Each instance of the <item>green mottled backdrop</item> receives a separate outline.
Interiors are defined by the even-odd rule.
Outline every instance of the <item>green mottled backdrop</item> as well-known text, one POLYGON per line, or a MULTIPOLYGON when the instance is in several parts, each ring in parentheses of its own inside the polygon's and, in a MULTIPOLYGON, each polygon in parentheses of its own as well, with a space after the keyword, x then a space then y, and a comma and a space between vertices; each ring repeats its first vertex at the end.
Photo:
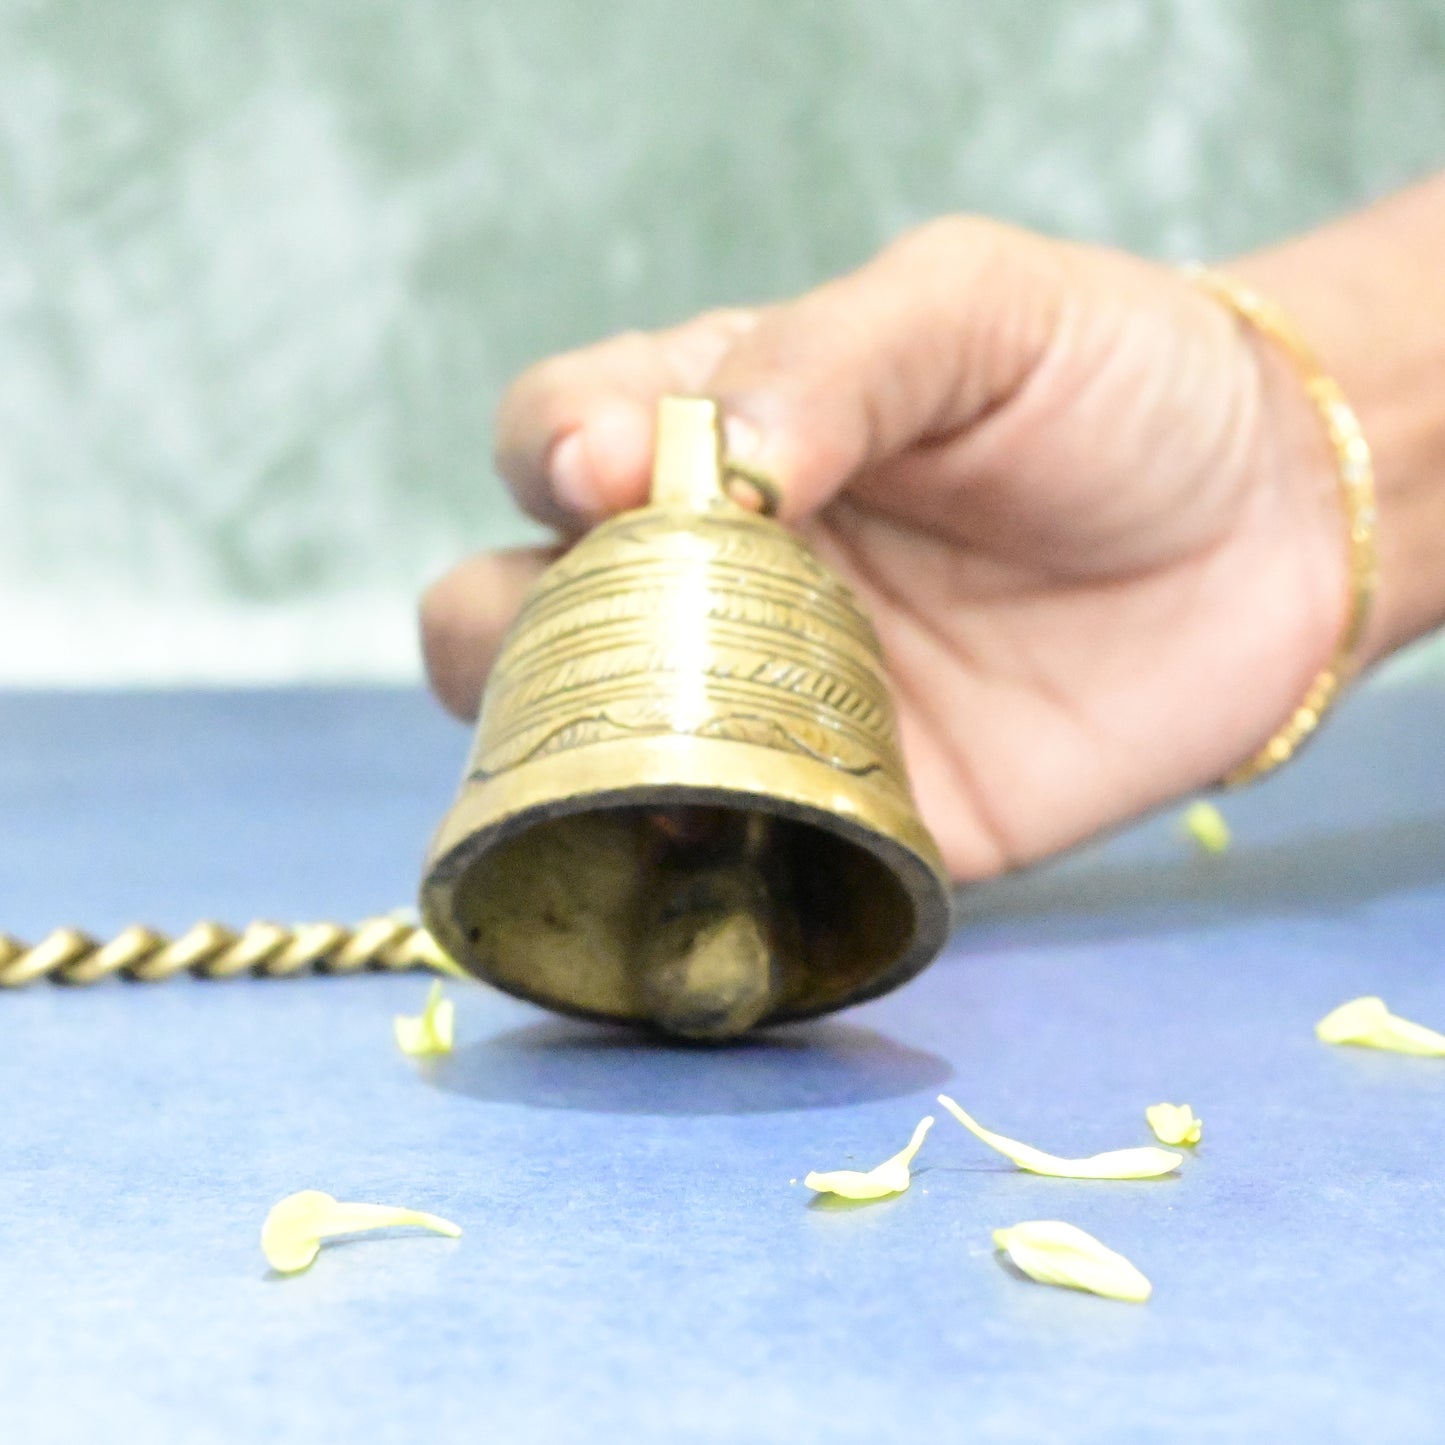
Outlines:
POLYGON ((949 208, 985 210, 1058 233, 1114 241, 1165 257, 1219 256, 1293 230, 1445 163, 1445 5, 1433 0, 371 0, 0 0, 0 681, 415 675, 411 601, 420 583, 461 550, 527 536, 488 469, 491 409, 509 374, 534 357, 620 327, 667 321, 706 305, 785 294, 860 260, 902 227, 949 208))

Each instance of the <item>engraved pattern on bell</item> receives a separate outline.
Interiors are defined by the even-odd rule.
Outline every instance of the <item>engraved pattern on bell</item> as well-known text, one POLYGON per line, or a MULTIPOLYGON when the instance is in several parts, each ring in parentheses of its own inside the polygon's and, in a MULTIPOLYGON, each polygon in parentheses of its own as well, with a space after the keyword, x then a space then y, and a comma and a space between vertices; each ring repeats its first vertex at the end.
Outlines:
POLYGON ((730 739, 811 756, 857 776, 880 772, 906 788, 890 701, 880 682, 881 657, 874 633, 845 586, 784 529, 726 503, 707 514, 653 506, 600 526, 543 577, 510 632, 489 685, 471 764, 472 776, 485 777, 551 753, 629 735, 675 734, 730 739))

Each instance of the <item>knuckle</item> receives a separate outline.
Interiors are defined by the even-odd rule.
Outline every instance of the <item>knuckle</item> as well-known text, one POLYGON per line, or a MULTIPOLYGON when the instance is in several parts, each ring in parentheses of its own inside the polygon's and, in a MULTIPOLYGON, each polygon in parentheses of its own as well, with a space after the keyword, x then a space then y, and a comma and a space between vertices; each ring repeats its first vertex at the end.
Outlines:
POLYGON ((754 308, 721 306, 706 310, 697 317, 697 324, 712 330, 736 337, 744 335, 756 328, 760 318, 760 312, 754 308))
POLYGON ((993 249, 1005 244, 1009 237, 1018 237, 1024 234, 998 221, 972 213, 952 213, 933 218, 904 233, 889 249, 895 255, 911 261, 922 257, 931 258, 954 256, 961 252, 976 252, 982 249, 993 249))

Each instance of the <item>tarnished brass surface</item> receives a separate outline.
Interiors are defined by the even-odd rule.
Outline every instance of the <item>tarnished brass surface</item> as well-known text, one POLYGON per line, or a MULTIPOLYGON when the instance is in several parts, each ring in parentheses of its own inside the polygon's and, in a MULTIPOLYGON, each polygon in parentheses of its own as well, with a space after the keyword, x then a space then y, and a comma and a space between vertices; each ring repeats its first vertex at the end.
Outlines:
POLYGON ((445 950, 469 971, 506 990, 566 1013, 655 1024, 678 1035, 726 1039, 759 1024, 816 1015, 883 992, 919 971, 943 945, 949 921, 947 874, 910 797, 877 640, 851 593, 795 535, 728 498, 715 403, 674 397, 661 403, 651 503, 598 526, 539 579, 505 641, 491 676, 460 796, 437 833, 422 882, 422 918, 445 950))

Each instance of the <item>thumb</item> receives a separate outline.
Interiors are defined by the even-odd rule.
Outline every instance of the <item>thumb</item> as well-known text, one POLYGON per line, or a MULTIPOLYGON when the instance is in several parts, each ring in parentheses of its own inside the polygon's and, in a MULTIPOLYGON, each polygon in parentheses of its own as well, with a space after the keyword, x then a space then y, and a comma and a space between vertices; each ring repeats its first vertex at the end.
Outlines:
POLYGON ((775 306, 725 353, 706 387, 724 411, 729 458, 768 475, 780 489, 782 517, 796 522, 819 510, 854 477, 912 447, 941 442, 985 416, 1015 393, 1042 357, 1056 329, 1064 287, 1063 244, 981 218, 961 217, 932 222, 894 243, 865 266, 790 303, 775 306))

